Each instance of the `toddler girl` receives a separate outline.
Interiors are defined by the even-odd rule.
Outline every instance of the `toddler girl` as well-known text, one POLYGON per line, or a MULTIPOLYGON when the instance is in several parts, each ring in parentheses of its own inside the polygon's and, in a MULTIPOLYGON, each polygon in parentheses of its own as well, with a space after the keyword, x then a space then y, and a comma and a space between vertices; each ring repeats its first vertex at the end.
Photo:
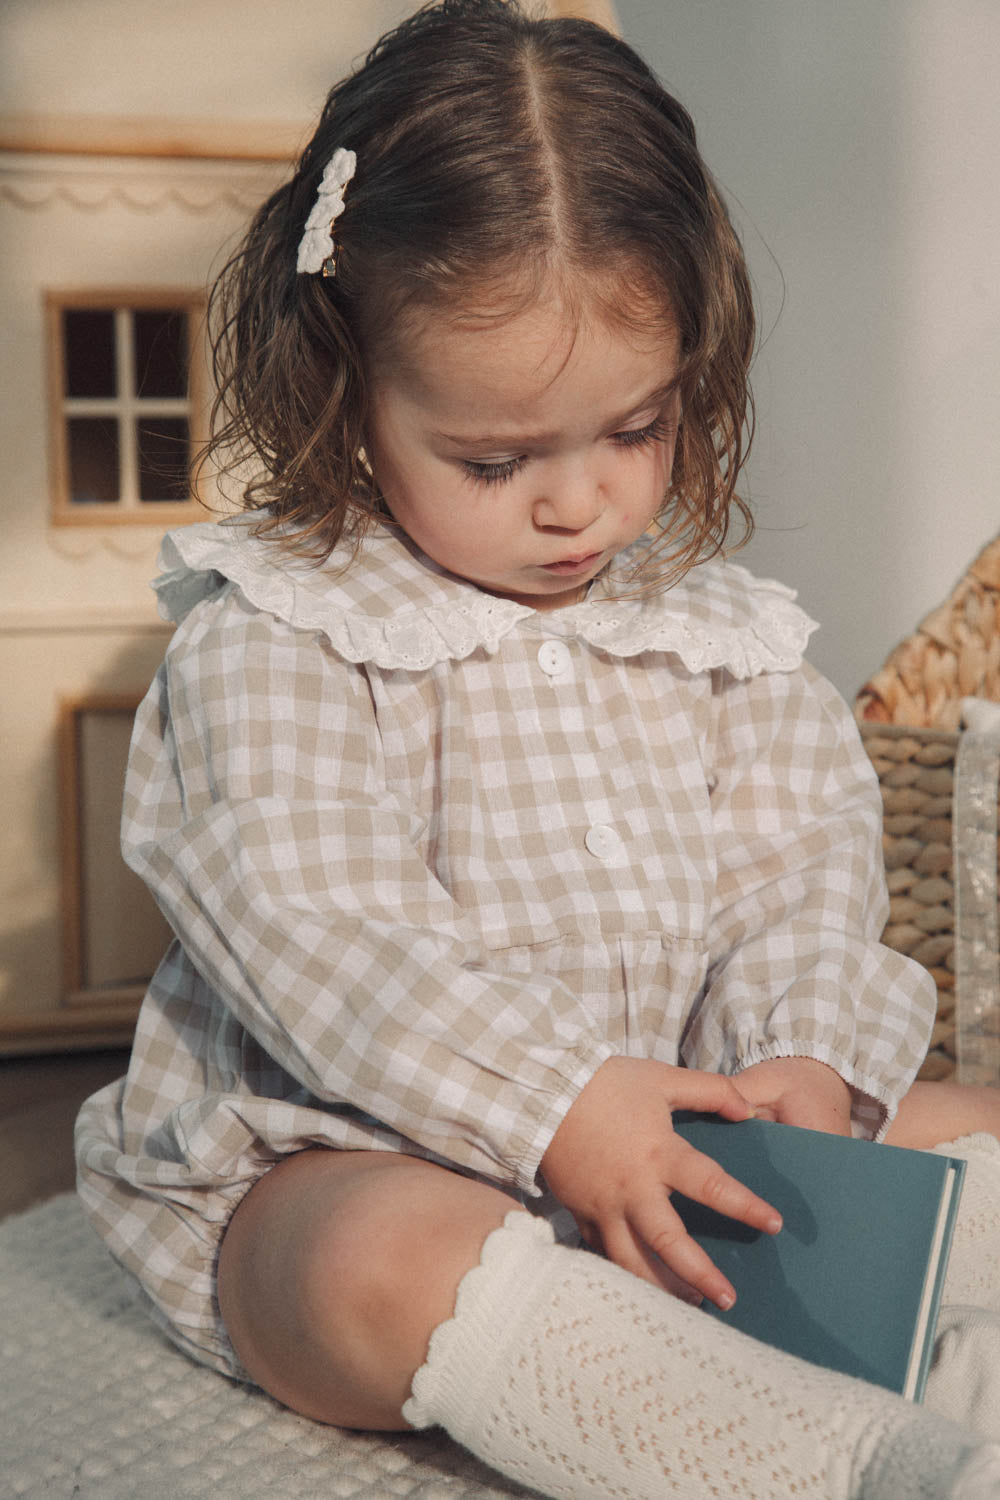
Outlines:
MULTIPOLYGON (((145 998, 128 1076, 87 1102, 77 1131, 82 1199, 111 1250, 139 1278, 153 1316, 188 1353, 322 1422, 381 1430, 438 1423, 497 1469, 550 1496, 975 1496, 994 1492, 999 1449, 934 1414, 754 1344, 684 1302, 732 1303, 735 1290, 685 1234, 669 1202, 673 1188, 771 1233, 779 1215, 672 1134, 674 1106, 927 1144, 996 1124, 995 1095, 909 1089, 926 1046, 935 993, 924 971, 884 948, 878 793, 846 707, 801 659, 811 625, 786 590, 722 562, 745 444, 753 321, 742 253, 683 112, 623 43, 589 23, 531 20, 500 0, 446 0, 405 22, 334 92, 294 177, 265 204, 222 281, 216 452, 244 476, 245 516, 172 534, 157 589, 177 632, 135 725, 123 844, 178 935, 145 998)), ((982 1203, 1000 1182, 988 1134, 971 1147, 979 1213, 960 1238, 951 1299, 996 1300, 998 1282, 974 1286, 998 1233, 982 1203)), ((974 1340, 956 1324, 949 1369, 994 1336, 988 1315, 974 1340)))

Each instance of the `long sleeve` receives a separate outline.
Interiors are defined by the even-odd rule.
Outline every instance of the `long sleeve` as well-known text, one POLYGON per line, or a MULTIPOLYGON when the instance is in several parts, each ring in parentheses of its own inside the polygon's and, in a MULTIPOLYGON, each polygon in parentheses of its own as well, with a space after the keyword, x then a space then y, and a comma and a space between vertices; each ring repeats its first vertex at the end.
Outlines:
POLYGON ((201 605, 185 623, 139 715, 126 791, 124 846, 128 862, 147 881, 196 969, 228 1011, 281 1067, 321 1102, 348 1104, 455 1163, 535 1192, 538 1160, 568 1107, 611 1049, 565 985, 543 975, 512 978, 493 971, 475 929, 426 864, 426 823, 383 781, 379 728, 365 674, 318 646, 312 637, 252 611, 233 593, 201 605))
POLYGON ((686 1061, 732 1073, 760 1060, 789 1055, 812 1056, 836 1068, 854 1090, 857 1129, 883 1131, 922 1061, 934 1015, 935 990, 927 971, 878 942, 887 915, 878 785, 845 704, 827 682, 806 666, 790 674, 763 674, 742 683, 724 679, 716 696, 712 804, 718 869, 709 936, 709 969, 705 991, 685 1042, 686 1061))

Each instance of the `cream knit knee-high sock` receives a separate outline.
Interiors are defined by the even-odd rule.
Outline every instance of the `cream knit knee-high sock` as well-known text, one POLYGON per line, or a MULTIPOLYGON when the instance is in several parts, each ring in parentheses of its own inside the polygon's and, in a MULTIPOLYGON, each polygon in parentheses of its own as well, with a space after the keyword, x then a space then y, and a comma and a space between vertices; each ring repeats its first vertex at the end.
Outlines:
POLYGON ((1000 1441, 1000 1313, 966 1306, 943 1306, 939 1318, 933 1366, 929 1372, 924 1400, 927 1408, 987 1438, 1000 1441))
POLYGON ((924 1403, 931 1409, 983 1435, 1000 1439, 1000 1143, 990 1134, 974 1134, 935 1148, 936 1153, 959 1156, 968 1162, 944 1288, 934 1358, 927 1385, 924 1403))
POLYGON ((978 1133, 935 1147, 933 1153, 963 1157, 967 1165, 943 1294, 943 1302, 986 1308, 1000 1313, 1000 1142, 990 1134, 978 1133))
POLYGON ((659 1500, 663 1497, 729 1497, 735 1500, 981 1500, 1000 1495, 1000 1445, 984 1444, 961 1428, 875 1387, 814 1367, 747 1338, 590 1252, 557 1246, 547 1223, 516 1210, 485 1241, 481 1261, 460 1283, 454 1316, 436 1329, 403 1414, 417 1428, 438 1424, 498 1471, 557 1500, 659 1500))

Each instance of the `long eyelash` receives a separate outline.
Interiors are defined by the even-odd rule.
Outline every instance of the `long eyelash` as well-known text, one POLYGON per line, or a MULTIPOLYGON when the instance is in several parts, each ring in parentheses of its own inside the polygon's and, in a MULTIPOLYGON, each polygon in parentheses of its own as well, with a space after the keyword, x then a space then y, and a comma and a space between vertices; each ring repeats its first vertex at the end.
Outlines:
POLYGON ((611 440, 622 447, 640 447, 655 442, 665 442, 674 432, 674 425, 659 416, 644 427, 637 429, 627 429, 614 434, 611 440))
MULTIPOLYGON (((486 485, 501 484, 510 480, 521 468, 525 461, 523 456, 495 463, 462 460, 462 467, 469 478, 486 485)), ((666 441, 673 433, 675 424, 658 417, 641 429, 625 429, 612 435, 612 442, 623 447, 640 447, 656 442, 666 441)))
POLYGON ((469 478, 487 485, 504 483, 512 478, 523 465, 524 459, 520 457, 496 463, 492 463, 463 460, 462 466, 469 478))

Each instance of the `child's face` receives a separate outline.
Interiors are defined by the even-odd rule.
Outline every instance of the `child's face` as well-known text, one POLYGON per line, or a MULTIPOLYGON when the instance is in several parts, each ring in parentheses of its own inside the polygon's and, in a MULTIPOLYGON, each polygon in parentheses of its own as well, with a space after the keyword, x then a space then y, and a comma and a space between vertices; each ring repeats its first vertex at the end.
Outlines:
POLYGON ((645 531, 662 506, 670 480, 679 414, 676 380, 680 348, 676 337, 658 331, 639 337, 591 317, 580 322, 575 338, 557 302, 537 303, 500 323, 427 317, 406 336, 394 360, 375 374, 368 448, 376 479, 392 514, 413 541, 440 566, 488 591, 546 611, 572 604, 613 556, 645 531))

